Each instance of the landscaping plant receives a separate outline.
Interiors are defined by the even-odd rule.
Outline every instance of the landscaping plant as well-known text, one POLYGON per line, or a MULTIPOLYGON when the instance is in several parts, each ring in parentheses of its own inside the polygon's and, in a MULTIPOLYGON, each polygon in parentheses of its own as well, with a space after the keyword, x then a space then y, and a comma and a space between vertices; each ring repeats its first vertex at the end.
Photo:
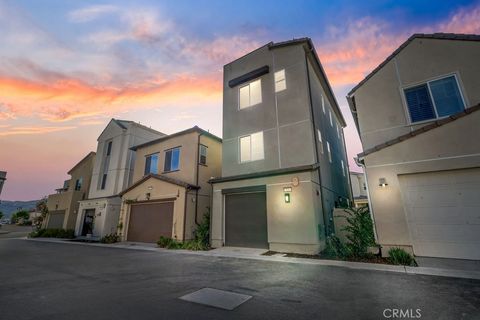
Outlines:
POLYGON ((403 249, 401 248, 395 247, 397 248, 392 248, 388 251, 389 257, 388 259, 394 264, 397 265, 411 266, 415 266, 417 265, 415 260, 412 255, 411 255, 403 249))
POLYGON ((366 207, 354 208, 347 208, 343 210, 348 214, 342 216, 346 219, 347 225, 342 229, 347 232, 346 238, 350 241, 345 244, 351 256, 356 257, 365 257, 369 256, 368 249, 370 247, 377 246, 375 239, 373 228, 373 223, 370 215, 369 208, 365 206, 366 207))
POLYGON ((53 229, 40 229, 36 231, 31 232, 28 237, 35 238, 39 237, 56 238, 63 238, 72 239, 75 237, 74 232, 74 230, 70 229, 64 230, 66 229, 57 229, 51 228, 53 229))
POLYGON ((100 239, 101 244, 102 243, 109 244, 115 243, 120 241, 120 238, 118 234, 114 233, 106 235, 100 239))

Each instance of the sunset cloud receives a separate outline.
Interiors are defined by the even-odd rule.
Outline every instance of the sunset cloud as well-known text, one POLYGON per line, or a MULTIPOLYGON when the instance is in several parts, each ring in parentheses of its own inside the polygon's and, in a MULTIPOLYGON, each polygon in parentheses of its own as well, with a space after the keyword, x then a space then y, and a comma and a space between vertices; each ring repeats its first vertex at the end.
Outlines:
POLYGON ((5 130, 0 127, 0 137, 10 136, 17 135, 35 135, 55 132, 69 130, 76 128, 73 126, 63 127, 59 127, 47 126, 43 127, 39 126, 40 127, 15 127, 5 130))

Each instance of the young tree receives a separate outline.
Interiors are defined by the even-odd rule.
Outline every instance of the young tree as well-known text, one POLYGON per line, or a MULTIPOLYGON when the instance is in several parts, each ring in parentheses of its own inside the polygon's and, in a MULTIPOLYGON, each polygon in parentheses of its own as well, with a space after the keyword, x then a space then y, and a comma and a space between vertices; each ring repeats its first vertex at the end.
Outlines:
POLYGON ((43 222, 48 214, 47 199, 46 197, 37 202, 36 205, 36 211, 41 213, 41 215, 37 217, 34 218, 33 222, 34 226, 38 229, 41 229, 43 222))

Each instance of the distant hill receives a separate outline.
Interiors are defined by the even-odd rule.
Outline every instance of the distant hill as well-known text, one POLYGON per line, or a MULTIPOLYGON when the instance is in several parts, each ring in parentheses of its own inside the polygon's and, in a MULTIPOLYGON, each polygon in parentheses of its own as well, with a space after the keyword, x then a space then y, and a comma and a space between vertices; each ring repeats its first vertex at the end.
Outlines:
POLYGON ((0 203, 0 210, 5 216, 6 217, 10 217, 12 213, 14 213, 20 210, 29 210, 35 208, 36 204, 39 200, 23 201, 15 201, 1 200, 0 203))

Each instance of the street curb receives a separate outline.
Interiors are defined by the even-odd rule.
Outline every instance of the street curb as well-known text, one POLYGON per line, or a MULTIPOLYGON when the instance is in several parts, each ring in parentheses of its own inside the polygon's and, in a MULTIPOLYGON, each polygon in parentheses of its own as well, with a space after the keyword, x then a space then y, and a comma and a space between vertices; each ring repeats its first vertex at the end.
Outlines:
POLYGON ((246 254, 230 253, 209 251, 171 250, 162 248, 137 245, 126 245, 121 243, 115 244, 90 243, 82 242, 75 242, 70 240, 60 239, 49 239, 27 238, 19 238, 20 239, 37 242, 45 242, 61 244, 68 244, 89 246, 144 251, 156 252, 166 254, 179 254, 196 255, 209 257, 230 258, 235 258, 252 260, 278 262, 298 264, 315 265, 338 267, 360 270, 381 271, 400 273, 411 275, 422 275, 448 277, 480 280, 480 271, 472 271, 424 267, 411 267, 368 263, 331 260, 312 259, 275 256, 251 255, 246 254))

